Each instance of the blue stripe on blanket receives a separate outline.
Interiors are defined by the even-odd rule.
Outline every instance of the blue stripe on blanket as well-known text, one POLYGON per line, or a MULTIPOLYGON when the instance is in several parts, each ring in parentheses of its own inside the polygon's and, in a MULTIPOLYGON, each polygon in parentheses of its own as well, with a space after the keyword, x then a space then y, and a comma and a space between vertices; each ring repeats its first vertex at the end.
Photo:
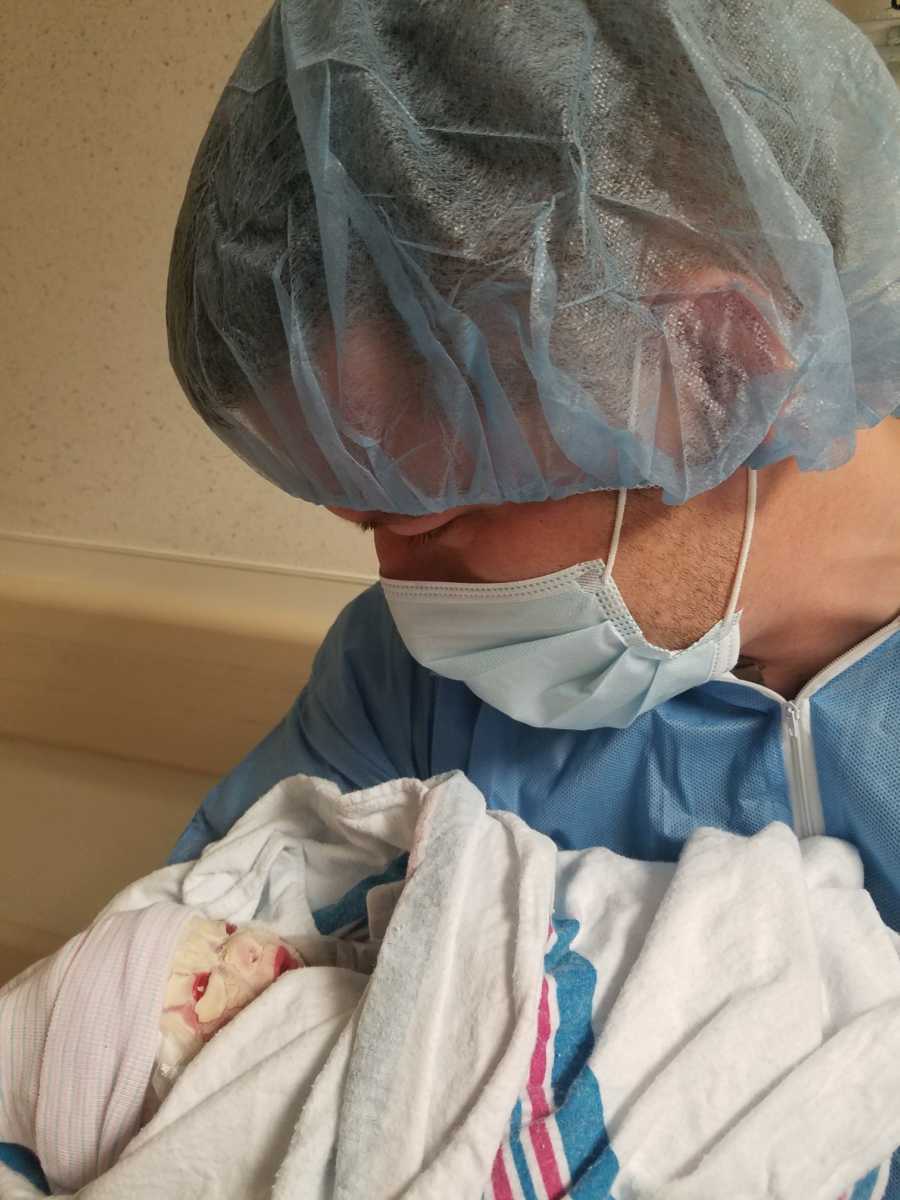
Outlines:
POLYGON ((320 935, 335 935, 348 932, 351 928, 367 924, 367 896, 371 889, 382 884, 397 882, 405 879, 409 854, 404 853, 390 863, 380 874, 368 876, 352 887, 337 901, 316 911, 312 916, 320 935))
MULTIPOLYGON (((879 1169, 877 1168, 856 1184, 850 1196, 850 1200, 870 1200, 874 1193, 874 1190, 878 1182, 879 1169)), ((885 1200, 889 1200, 886 1195, 885 1200)))
POLYGON ((531 1172, 525 1152, 522 1137, 522 1102, 518 1101, 513 1111, 510 1127, 510 1153, 516 1169, 521 1197, 525 1200, 539 1200, 531 1177, 531 1172))
POLYGON ((596 970, 586 958, 571 949, 571 945, 580 927, 578 921, 568 918, 555 918, 553 924, 557 939, 545 959, 545 971, 555 978, 559 1021, 555 1039, 552 1082, 557 1124, 565 1151, 571 1182, 570 1195, 581 1200, 598 1200, 610 1196, 610 1188, 618 1173, 619 1165, 606 1133, 601 1095, 598 1081, 588 1065, 595 1042, 592 1020, 596 970))
POLYGON ((49 1195, 50 1189, 35 1155, 23 1147, 8 1143, 0 1143, 0 1161, 14 1171, 23 1176, 44 1194, 49 1195))
POLYGON ((496 1162, 488 1195, 494 1200, 538 1200, 542 1197, 563 1195, 580 1200, 609 1200, 619 1165, 606 1133, 599 1085, 588 1064, 594 1048, 592 1017, 596 972, 592 964, 571 947, 580 926, 576 920, 556 917, 552 923, 552 941, 544 960, 544 978, 535 1049, 527 1081, 511 1115, 507 1137, 496 1162), (545 1073, 548 1054, 550 1071, 545 1073))
POLYGON ((898 1148, 891 1161, 891 1170, 888 1185, 883 1200, 900 1200, 900 1148, 898 1148))

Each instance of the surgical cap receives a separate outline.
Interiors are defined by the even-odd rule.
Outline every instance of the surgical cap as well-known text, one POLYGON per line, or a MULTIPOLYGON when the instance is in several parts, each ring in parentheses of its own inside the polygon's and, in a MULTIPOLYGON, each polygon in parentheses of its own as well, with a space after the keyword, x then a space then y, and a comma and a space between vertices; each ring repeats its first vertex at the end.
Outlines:
POLYGON ((793 455, 804 470, 838 466, 853 453, 855 432, 900 409, 900 94, 869 40, 823 0, 283 0, 265 19, 224 90, 195 162, 175 235, 167 298, 171 359, 186 393, 209 425, 247 462, 291 494, 326 505, 417 514, 463 505, 534 501, 604 488, 654 486, 676 504, 715 486, 743 465, 758 467, 793 455))

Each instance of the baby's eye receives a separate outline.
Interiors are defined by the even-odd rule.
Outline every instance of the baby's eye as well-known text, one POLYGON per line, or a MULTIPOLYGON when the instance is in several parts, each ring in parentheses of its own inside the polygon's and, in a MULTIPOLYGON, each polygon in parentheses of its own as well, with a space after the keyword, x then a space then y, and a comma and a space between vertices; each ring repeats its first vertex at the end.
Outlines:
POLYGON ((205 994, 209 983, 210 975, 209 971, 195 975, 192 990, 192 996, 196 1004, 205 994))

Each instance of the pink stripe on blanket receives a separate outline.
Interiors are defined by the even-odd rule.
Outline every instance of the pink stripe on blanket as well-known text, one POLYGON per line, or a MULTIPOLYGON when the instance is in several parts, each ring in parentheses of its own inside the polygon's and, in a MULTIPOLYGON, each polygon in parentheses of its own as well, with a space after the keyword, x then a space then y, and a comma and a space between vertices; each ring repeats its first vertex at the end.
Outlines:
POLYGON ((549 1085, 548 1072, 548 1046, 552 1031, 550 1013, 548 981, 544 977, 538 1015, 538 1035, 531 1063, 527 1090, 532 1119, 529 1129, 529 1134, 546 1195, 551 1200, 564 1194, 564 1187, 556 1159, 555 1149, 545 1122, 550 1112, 547 1090, 549 1085))
POLYGON ((495 1158, 491 1175, 491 1182, 492 1200, 514 1200, 512 1190, 504 1159, 504 1147, 501 1146, 495 1158))

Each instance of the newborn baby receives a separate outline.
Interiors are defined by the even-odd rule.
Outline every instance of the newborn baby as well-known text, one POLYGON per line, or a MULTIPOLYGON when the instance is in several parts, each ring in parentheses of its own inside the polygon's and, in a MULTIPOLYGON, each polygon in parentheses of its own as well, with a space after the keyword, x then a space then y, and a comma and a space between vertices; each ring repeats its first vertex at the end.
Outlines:
POLYGON ((210 1038, 282 974, 302 965, 299 954, 270 929, 260 923, 237 928, 234 924, 194 917, 185 926, 178 941, 167 985, 160 1025, 162 1040, 148 1095, 147 1117, 155 1110, 152 1097, 161 1103, 180 1073, 210 1038))
POLYGON ((152 1117, 185 1067, 223 1026, 287 971, 303 966, 300 955, 270 928, 256 924, 241 926, 206 919, 184 905, 162 902, 141 910, 100 916, 89 929, 0 989, 0 1141, 19 1143, 36 1153, 54 1190, 73 1193, 112 1166, 143 1123, 152 1117))

